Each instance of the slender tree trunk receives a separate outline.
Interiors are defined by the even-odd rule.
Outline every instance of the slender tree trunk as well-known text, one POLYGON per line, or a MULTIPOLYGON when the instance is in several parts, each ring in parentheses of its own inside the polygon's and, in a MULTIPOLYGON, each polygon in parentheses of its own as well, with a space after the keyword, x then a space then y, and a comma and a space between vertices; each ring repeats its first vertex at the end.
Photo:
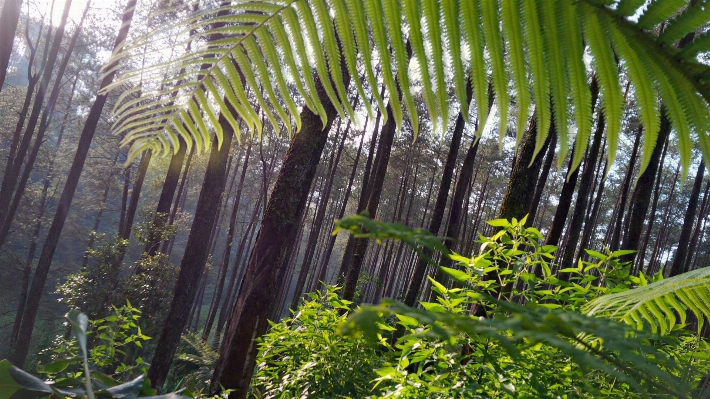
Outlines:
POLYGON ((222 258, 221 273, 222 277, 218 282, 215 294, 215 305, 211 308, 206 321, 205 328, 202 335, 202 340, 207 341, 215 319, 218 310, 221 304, 222 293, 224 288, 224 284, 226 279, 226 274, 230 260, 235 233, 237 217, 240 207, 242 193, 252 147, 252 140, 248 145, 234 201, 234 205, 231 212, 229 226, 226 243, 222 258))
MULTIPOLYGON (((645 218, 649 205, 661 154, 663 145, 670 132, 671 128, 670 122, 666 115, 665 107, 661 106, 661 124, 656 143, 647 167, 643 174, 639 177, 636 186, 636 196, 635 201, 631 204, 629 213, 630 221, 628 234, 625 238, 621 247, 623 249, 635 251, 639 249, 640 238, 645 218)), ((633 261, 635 258, 635 254, 630 254, 622 257, 621 261, 633 261)))
MULTIPOLYGON (((372 175, 371 169, 374 161, 375 168, 379 160, 375 156, 375 148, 377 141, 381 116, 381 112, 378 108, 375 120, 375 125, 369 147, 368 154, 362 179, 362 184, 356 213, 361 213, 366 208, 370 194, 372 175)), ((335 276, 337 280, 344 279, 350 269, 355 247, 355 239, 350 234, 344 252, 341 265, 338 274, 335 276)), ((384 85, 380 94, 384 96, 384 85)))
MULTIPOLYGON (((33 104, 26 128, 13 159, 9 158, 0 192, 0 214, 3 214, 3 226, 8 224, 7 221, 10 217, 8 210, 16 187, 21 174, 21 169, 41 113, 44 108, 44 101, 47 89, 53 74, 54 67, 60 49, 72 0, 66 0, 59 24, 53 38, 51 47, 46 53, 46 57, 40 71, 41 79, 33 104)), ((55 102, 58 95, 59 83, 55 81, 55 102)), ((56 77, 56 81, 61 81, 62 75, 56 77)), ((66 53, 65 59, 69 58, 70 54, 66 53)), ((53 104, 47 104, 48 107, 53 108, 53 104)), ((0 243, 4 241, 0 235, 0 243)))
MULTIPOLYGON (((530 209, 535 190, 535 185, 538 179, 543 160, 541 156, 533 158, 538 131, 537 127, 536 114, 530 118, 528 130, 525 135, 519 149, 519 153, 512 168, 511 176, 498 213, 498 217, 504 219, 510 219, 515 218, 519 220, 523 218, 530 209)), ((556 132, 552 123, 549 133, 541 151, 544 152, 550 144, 551 138, 556 132)))
MULTIPOLYGON (((390 158, 392 145, 396 129, 395 120, 390 107, 387 107, 388 117, 387 121, 383 126, 380 141, 378 147, 378 155, 379 159, 375 164, 375 168, 370 187, 370 195, 366 209, 369 214, 370 218, 376 218, 384 183, 384 181, 390 158)), ((354 250, 351 264, 346 276, 345 284, 342 295, 344 299, 349 300, 353 299, 369 242, 368 239, 361 238, 355 240, 354 250)))
POLYGON ((688 254, 684 266, 684 272, 690 271, 691 264, 696 254, 696 249, 701 230, 702 230, 702 225, 707 215, 708 203, 708 196, 710 193, 710 181, 706 181, 705 188, 703 195, 703 198, 695 225, 693 229, 692 237, 688 246, 688 254))
POLYGON ((655 273, 658 269, 656 266, 656 260, 658 256, 660 256, 663 238, 667 229, 671 210, 672 200, 675 192, 675 188, 677 183, 680 170, 680 164, 678 164, 668 196, 664 213, 659 229, 649 265, 646 271, 646 274, 651 275, 655 273))
POLYGON ((704 161, 701 157, 692 189, 685 214, 683 223, 680 234, 678 247, 674 256, 670 271, 670 278, 688 271, 685 267, 688 252, 689 242, 695 220, 695 216, 697 212, 698 203, 705 170, 705 165, 704 161))
POLYGON ((557 245, 564 229, 566 222, 579 173, 579 167, 570 173, 570 170, 572 166, 572 160, 574 156, 574 150, 570 155, 568 172, 568 176, 564 183, 558 200, 558 204, 549 230, 544 245, 557 245))
POLYGON ((554 159, 557 141, 557 135, 555 134, 551 136, 551 140, 548 146, 548 150, 539 177, 535 186, 535 190, 528 211, 528 218, 529 224, 534 226, 537 212, 547 179, 550 173, 551 166, 554 159))
MULTIPOLYGON (((448 199, 462 137, 465 121, 461 113, 459 111, 453 131, 451 143, 449 149, 442 173, 441 181, 429 225, 428 229, 433 235, 438 235, 448 199)), ((415 266, 412 277, 406 290, 404 301, 408 306, 413 306, 422 285, 426 271, 428 263, 424 257, 419 257, 415 266)), ((471 173, 477 150, 479 141, 474 137, 461 169, 461 173, 471 173)), ((467 100, 470 103, 472 96, 472 87, 470 79, 466 88, 467 100)), ((424 253, 429 257, 432 253, 424 248, 424 253)), ((431 186, 428 192, 432 193, 431 186)))
MULTIPOLYGON (((271 311, 278 293, 284 282, 284 271, 281 267, 298 229, 297 222, 301 218, 310 187, 333 121, 336 115, 336 110, 323 89, 322 84, 318 81, 317 93, 326 111, 327 124, 323 126, 320 118, 305 106, 301 112, 302 131, 295 135, 283 162, 262 221, 258 236, 249 261, 236 304, 233 309, 225 339, 222 344, 219 357, 211 384, 211 392, 218 392, 223 388, 237 390, 231 397, 242 398, 246 397, 256 358, 255 339, 262 336, 268 326, 267 318, 271 311)), ((343 76, 346 86, 349 82, 349 76, 343 76)))
POLYGON ((158 251, 161 241, 161 236, 155 235, 155 231, 162 230, 167 226, 170 210, 178 184, 181 170, 183 165, 187 147, 180 137, 181 143, 179 150, 172 155, 163 185, 152 223, 152 235, 148 238, 146 246, 144 250, 149 256, 154 256, 158 251))
POLYGON ((22 4, 23 0, 6 0, 0 14, 0 92, 2 91, 11 55, 22 4))
POLYGON ((158 340, 155 352, 148 375, 154 387, 161 387, 165 381, 188 316, 185 311, 193 305, 197 293, 199 280, 209 255, 209 241, 219 212, 219 208, 227 180, 227 167, 234 131, 224 116, 220 115, 219 122, 224 133, 224 137, 221 148, 218 148, 218 141, 213 139, 212 146, 194 218, 181 263, 179 273, 169 311, 166 318, 167 322, 158 340))
MULTIPOLYGON (((601 145, 603 132, 605 127, 605 122, 603 113, 599 113, 598 117, 597 126, 593 139, 592 144, 587 154, 581 178, 574 210, 571 220, 567 245, 565 246, 560 267, 564 268, 569 267, 574 267, 578 242, 582 233, 582 227, 585 217, 588 201, 591 194, 593 194, 592 189, 597 160, 601 145)), ((561 277, 564 278, 570 275, 568 274, 561 277)))
POLYGON ((349 120, 344 130, 342 140, 337 150, 334 161, 332 157, 328 167, 329 173, 315 219, 310 232, 306 249, 295 288, 291 305, 291 309, 296 309, 307 277, 310 271, 316 247, 318 237, 320 234, 329 201, 334 179, 340 159, 350 128, 351 121, 349 120))
MULTIPOLYGON (((77 186, 90 146, 94 134, 107 98, 107 94, 101 94, 103 89, 111 83, 115 75, 115 64, 109 66, 105 69, 111 71, 102 80, 98 94, 89 112, 83 129, 80 136, 75 157, 68 173, 67 179, 58 204, 56 212, 43 247, 29 293, 25 312, 23 316, 18 339, 14 344, 12 353, 9 360, 19 366, 23 366, 29 349, 30 341, 34 327, 35 320, 53 256, 77 186)), ((114 45, 114 50, 125 42, 131 23, 137 0, 129 0, 124 11, 121 27, 114 45)))
POLYGON ((263 202, 263 196, 259 195, 246 230, 243 235, 238 248, 234 263, 226 297, 220 310, 213 340, 213 348, 216 350, 220 341, 222 332, 228 316, 234 305, 234 298, 237 296, 241 281, 241 276, 244 274, 241 265, 248 259, 249 255, 245 255, 246 249, 251 247, 251 243, 258 220, 259 212, 263 202))
POLYGON ((639 251, 639 256, 637 256, 633 273, 636 274, 641 270, 643 270, 646 252, 654 224, 656 219, 657 207, 661 189, 665 180, 662 172, 664 167, 665 155, 666 157, 668 146, 668 138, 665 143, 659 164, 659 171, 656 180, 649 218, 643 242, 640 250, 639 251))
MULTIPOLYGON (((352 190, 354 180, 359 162, 365 136, 365 128, 363 131, 358 149, 356 154, 355 159, 348 182, 345 195, 339 212, 337 218, 341 219, 344 215, 352 190)), ((325 282, 328 266, 334 245, 337 237, 332 235, 331 235, 328 242, 323 259, 321 263, 318 280, 325 282)), ((370 147, 374 148, 374 142, 371 142, 370 147)), ((367 128, 367 122, 364 127, 367 128)), ((378 114, 379 116, 379 109, 378 114)))
MULTIPOLYGON (((175 202, 172 207, 167 223, 169 226, 173 225, 177 212, 180 207, 181 202, 184 202, 187 195, 185 188, 191 163, 195 152, 194 151, 189 154, 184 167, 177 193, 175 197, 175 202)), ((175 240, 175 234, 170 239, 164 242, 161 251, 169 257, 172 251, 172 247, 175 240)))

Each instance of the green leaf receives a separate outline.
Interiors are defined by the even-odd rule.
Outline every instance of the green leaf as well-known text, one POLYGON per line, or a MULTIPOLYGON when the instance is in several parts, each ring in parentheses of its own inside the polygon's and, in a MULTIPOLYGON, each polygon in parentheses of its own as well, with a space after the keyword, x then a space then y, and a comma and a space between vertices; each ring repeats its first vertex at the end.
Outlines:
POLYGON ((4 360, 0 360, 0 399, 8 399, 16 392, 22 388, 13 377, 11 373, 10 374, 10 369, 14 367, 8 360, 2 359, 4 360))
POLYGON ((456 280, 461 282, 465 282, 469 280, 470 276, 465 272, 460 270, 450 268, 441 266, 441 270, 456 280))
POLYGON ((50 394, 54 392, 49 385, 40 379, 18 368, 19 367, 12 366, 8 370, 13 379, 20 385, 22 389, 35 393, 48 393, 50 394))

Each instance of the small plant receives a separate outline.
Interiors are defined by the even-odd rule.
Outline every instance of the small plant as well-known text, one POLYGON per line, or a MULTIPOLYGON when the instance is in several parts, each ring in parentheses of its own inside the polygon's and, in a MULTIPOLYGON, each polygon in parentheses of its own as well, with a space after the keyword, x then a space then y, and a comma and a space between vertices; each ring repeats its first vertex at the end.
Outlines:
POLYGON ((60 348, 55 353, 63 359, 44 366, 44 373, 57 376, 63 373, 64 377, 45 381, 14 366, 7 360, 0 361, 0 399, 17 398, 72 398, 85 399, 108 398, 134 398, 149 397, 153 399, 175 399, 188 398, 178 392, 157 396, 144 374, 137 377, 126 383, 122 383, 111 377, 94 369, 90 364, 90 358, 105 364, 112 363, 108 355, 122 353, 120 348, 131 342, 138 343, 148 338, 139 333, 135 335, 128 335, 119 327, 109 325, 116 322, 127 314, 133 319, 134 313, 132 309, 126 311, 123 315, 116 316, 116 321, 104 320, 98 323, 100 327, 107 327, 100 332, 96 327, 100 340, 113 344, 108 346, 100 344, 89 350, 89 318, 75 308, 65 316, 72 328, 73 341, 74 345, 60 348), (114 328, 117 332, 105 331, 114 328), (78 369, 67 370, 78 365, 78 369))
POLYGON ((324 293, 309 293, 310 300, 305 301, 291 316, 278 323, 271 323, 271 330, 260 339, 257 366, 251 385, 251 397, 256 398, 358 398, 371 389, 371 381, 378 375, 373 371, 383 366, 383 361, 389 356, 386 347, 369 345, 365 340, 344 337, 337 333, 338 326, 345 321, 351 302, 339 299, 336 287, 328 286, 324 293))

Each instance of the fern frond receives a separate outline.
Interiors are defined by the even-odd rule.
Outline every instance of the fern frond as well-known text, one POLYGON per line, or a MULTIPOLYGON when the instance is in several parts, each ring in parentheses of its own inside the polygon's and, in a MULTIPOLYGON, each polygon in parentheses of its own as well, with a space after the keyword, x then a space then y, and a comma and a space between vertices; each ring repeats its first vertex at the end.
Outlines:
POLYGON ((583 312, 589 315, 612 318, 621 320, 640 329, 648 324, 654 333, 658 331, 662 334, 669 332, 677 323, 686 324, 686 311, 691 311, 698 321, 698 332, 702 329, 704 318, 710 317, 710 298, 708 294, 710 287, 710 268, 706 267, 626 291, 602 296, 593 300, 583 307, 583 312))
POLYGON ((499 120, 498 128, 499 132, 499 144, 502 148, 502 142, 507 130, 507 120, 509 105, 508 80, 507 71, 505 65, 503 51, 503 40, 500 31, 500 25, 498 17, 498 2, 494 0, 491 0, 482 2, 482 19, 484 31, 485 42, 488 49, 491 60, 492 79, 494 91, 497 99, 499 120))
POLYGON ((592 116, 589 74, 597 75, 610 148, 608 167, 613 164, 624 108, 618 67, 627 68, 645 131, 643 156, 646 161, 658 127, 660 96, 679 139, 683 165, 690 164, 690 150, 697 141, 704 155, 710 160, 709 128, 710 68, 696 60, 699 53, 710 51, 708 34, 702 34, 684 50, 671 49, 669 44, 701 25, 708 12, 705 5, 686 9, 684 0, 654 0, 642 11, 643 1, 560 0, 553 3, 533 0, 466 1, 460 0, 247 0, 195 11, 173 26, 165 25, 130 42, 110 60, 135 57, 148 42, 168 43, 154 53, 156 62, 140 70, 124 70, 108 90, 121 89, 114 111, 113 131, 124 136, 123 142, 131 145, 131 156, 146 148, 164 152, 177 149, 181 137, 189 148, 204 152, 212 140, 221 141, 227 127, 239 137, 243 130, 261 136, 265 130, 294 132, 300 130, 299 107, 306 106, 327 123, 322 99, 316 89, 316 81, 341 117, 357 117, 346 93, 351 89, 370 115, 374 104, 387 119, 386 102, 399 128, 407 114, 415 133, 419 132, 416 97, 423 98, 429 118, 438 134, 447 128, 450 103, 448 81, 454 84, 453 92, 467 118, 466 75, 472 85, 478 134, 485 128, 491 99, 498 105, 500 140, 506 132, 512 97, 516 103, 516 137, 519 142, 533 103, 536 109, 539 151, 553 120, 561 138, 561 158, 568 149, 567 130, 574 124, 576 130, 574 166, 580 163, 591 129, 592 116), (667 29, 659 38, 650 30, 663 22, 667 29), (345 87, 344 76, 349 75, 352 88, 345 87), (638 24, 628 18, 635 13, 640 16, 638 24), (584 66, 589 53, 593 70, 584 66), (166 48, 176 57, 165 60, 166 48), (419 69, 409 67, 413 56, 419 69), (489 99, 489 86, 495 95, 489 99))
POLYGON ((646 8, 640 16, 637 24, 642 29, 650 29, 674 16, 681 8, 687 5, 687 0, 653 0, 646 8))
POLYGON ((602 100, 602 107, 607 128, 608 156, 607 173, 615 158, 619 135, 621 128, 621 119, 623 115, 623 95, 618 77, 616 62, 603 26, 598 19, 598 15, 591 6, 584 7, 580 4, 579 11, 582 18, 585 31, 585 38, 588 42, 596 67, 597 76, 602 100))
POLYGON ((511 75, 517 96, 518 113, 516 117, 517 121, 516 136, 516 145, 520 143, 526 128, 530 105, 530 92, 527 83, 528 78, 525 63, 525 56, 520 5, 517 0, 501 0, 501 12, 504 31, 506 32, 506 39, 511 69, 511 75))
MULTIPOLYGON (((543 39, 545 47, 546 63, 550 72, 550 87, 554 121, 560 147, 559 159, 565 158, 568 148, 568 126, 567 103, 568 83, 566 77, 566 46, 567 42, 559 32, 560 16, 557 12, 559 8, 541 2, 539 7, 543 29, 543 39)), ((543 146, 548 134, 548 130, 538 131, 534 156, 536 156, 543 146)))
MULTIPOLYGON (((525 32, 526 44, 528 48, 528 55, 531 67, 533 92, 536 110, 535 114, 537 121, 538 136, 547 134, 549 130, 551 122, 551 116, 549 94, 549 80, 547 67, 545 63, 544 42, 540 27, 541 23, 538 15, 537 2, 533 0, 523 0, 523 12, 525 20, 525 32)), ((538 145, 536 142, 536 149, 538 145)))
POLYGON ((689 33, 695 32, 699 28, 708 23, 710 19, 710 6, 706 3, 692 7, 688 7, 679 15, 667 24, 658 39, 660 43, 671 45, 681 39, 689 33))
POLYGON ((462 24, 464 32, 465 40, 470 52, 470 61, 471 77, 477 110, 478 128, 476 134, 478 138, 487 122, 489 104, 488 99, 488 78, 484 55, 484 47, 483 34, 480 22, 480 11, 478 2, 468 1, 461 2, 462 20, 462 24))
POLYGON ((584 49, 581 32, 579 31, 580 21, 578 17, 576 6, 564 1, 556 2, 559 19, 565 24, 561 29, 567 33, 560 38, 565 42, 566 53, 565 60, 574 112, 577 131, 575 141, 575 147, 571 170, 576 169, 580 164, 583 158, 592 127, 592 94, 587 80, 586 68, 584 64, 584 49))

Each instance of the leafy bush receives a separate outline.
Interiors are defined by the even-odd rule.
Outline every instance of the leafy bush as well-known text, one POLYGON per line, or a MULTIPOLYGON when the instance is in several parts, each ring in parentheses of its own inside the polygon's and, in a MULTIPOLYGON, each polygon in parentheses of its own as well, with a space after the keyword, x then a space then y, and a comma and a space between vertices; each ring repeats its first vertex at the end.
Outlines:
MULTIPOLYGON (((592 261, 582 261, 575 267, 553 272, 552 262, 555 247, 538 245, 542 237, 536 229, 525 226, 525 220, 496 220, 489 223, 501 229, 491 237, 480 237, 480 252, 471 258, 455 254, 450 257, 454 263, 440 269, 445 277, 439 281, 429 278, 436 298, 421 303, 422 308, 413 308, 392 300, 386 300, 378 305, 364 305, 345 319, 351 304, 337 299, 337 288, 328 287, 325 294, 314 293, 290 318, 272 326, 272 331, 262 339, 251 395, 258 398, 323 397, 384 398, 424 398, 481 397, 557 398, 584 397, 629 398, 657 396, 666 397, 688 397, 691 386, 697 386, 710 368, 707 352, 710 345, 678 324, 662 337, 607 318, 592 317, 579 312, 593 298, 626 291, 652 278, 630 275, 630 266, 619 261, 623 251, 604 254, 592 251, 587 252, 592 261), (346 337, 336 337, 338 330, 346 337)), ((338 226, 361 237, 403 240, 421 254, 421 246, 434 251, 443 248, 437 238, 422 230, 373 221, 362 215, 339 221, 338 226)))
POLYGON ((325 293, 316 292, 308 294, 311 299, 304 302, 292 316, 277 323, 271 323, 271 330, 260 339, 257 366, 252 382, 251 395, 256 398, 294 398, 298 397, 327 398, 357 398, 370 390, 372 380, 378 376, 373 371, 383 366, 385 360, 391 356, 386 348, 370 345, 363 339, 354 339, 341 336, 337 330, 339 325, 345 322, 350 302, 338 298, 337 287, 325 287, 325 293))

